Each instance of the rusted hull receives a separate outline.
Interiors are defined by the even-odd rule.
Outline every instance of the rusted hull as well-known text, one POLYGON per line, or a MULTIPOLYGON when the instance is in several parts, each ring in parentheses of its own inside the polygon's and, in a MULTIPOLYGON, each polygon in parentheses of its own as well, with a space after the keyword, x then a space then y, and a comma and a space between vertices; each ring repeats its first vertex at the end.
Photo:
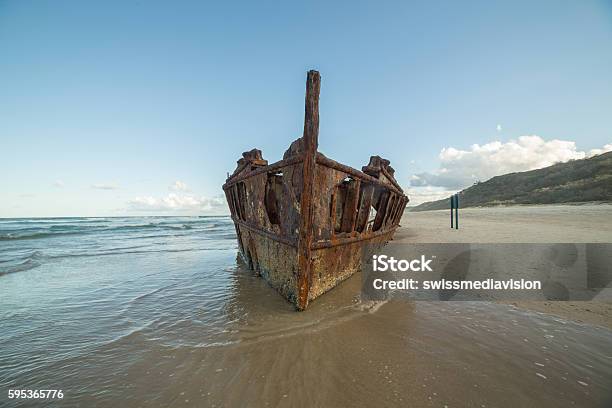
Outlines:
POLYGON ((248 265, 265 279, 299 310, 305 309, 310 302, 361 269, 364 251, 371 251, 391 240, 408 200, 395 179, 388 161, 372 155, 368 165, 360 171, 333 161, 318 152, 318 101, 320 78, 317 72, 309 71, 307 83, 304 136, 293 142, 281 161, 268 165, 257 149, 244 153, 236 169, 223 186, 235 225, 241 254, 248 265))
POLYGON ((291 302, 297 305, 298 291, 298 281, 297 246, 288 242, 283 242, 261 233, 244 225, 237 224, 240 252, 245 263, 263 278, 284 297, 291 302))
POLYGON ((330 290, 355 273, 360 271, 362 266, 361 264, 362 260, 392 239, 394 229, 369 240, 360 240, 345 244, 313 250, 312 262, 313 278, 310 286, 309 301, 316 298, 330 290))

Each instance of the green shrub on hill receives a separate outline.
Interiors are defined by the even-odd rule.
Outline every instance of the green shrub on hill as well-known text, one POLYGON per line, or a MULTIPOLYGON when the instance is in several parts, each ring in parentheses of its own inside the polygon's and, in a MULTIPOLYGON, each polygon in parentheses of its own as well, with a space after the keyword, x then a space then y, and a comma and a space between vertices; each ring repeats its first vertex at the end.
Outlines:
MULTIPOLYGON (((460 207, 467 207, 518 204, 546 204, 591 202, 595 201, 606 202, 612 202, 612 151, 589 158, 560 163, 544 168, 530 171, 514 173, 493 177, 487 181, 478 183, 460 192, 460 207)), ((449 208, 449 199, 424 203, 411 209, 411 211, 422 211, 444 209, 449 208)))

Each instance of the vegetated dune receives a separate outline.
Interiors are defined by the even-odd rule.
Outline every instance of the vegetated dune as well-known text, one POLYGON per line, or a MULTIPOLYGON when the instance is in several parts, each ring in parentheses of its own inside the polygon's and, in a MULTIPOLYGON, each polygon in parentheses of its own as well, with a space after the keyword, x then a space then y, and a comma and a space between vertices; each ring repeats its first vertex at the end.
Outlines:
MULTIPOLYGON (((484 182, 479 182, 460 192, 460 207, 467 207, 522 204, 548 204, 594 202, 612 202, 612 151, 589 158, 560 163, 544 168, 525 172, 511 173, 494 177, 484 182)), ((449 208, 449 199, 424 203, 410 209, 412 211, 423 211, 444 209, 449 208)))

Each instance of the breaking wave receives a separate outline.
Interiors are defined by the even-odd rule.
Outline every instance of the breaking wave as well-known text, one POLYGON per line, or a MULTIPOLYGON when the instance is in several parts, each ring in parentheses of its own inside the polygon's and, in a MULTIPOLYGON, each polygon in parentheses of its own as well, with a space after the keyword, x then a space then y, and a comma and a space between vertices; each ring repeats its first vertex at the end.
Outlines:
POLYGON ((25 271, 33 269, 41 265, 41 260, 43 256, 40 251, 34 251, 34 252, 22 258, 19 258, 15 260, 6 260, 0 261, 0 276, 12 273, 25 271), (3 265, 7 264, 8 266, 3 265))
POLYGON ((90 226, 91 220, 83 225, 76 224, 60 225, 42 225, 38 228, 29 226, 24 228, 20 227, 8 230, 6 229, 0 229, 0 241, 24 240, 28 240, 59 237, 70 235, 79 235, 95 233, 134 232, 153 230, 161 231, 165 230, 170 231, 182 231, 198 229, 215 229, 221 224, 209 223, 200 219, 196 222, 189 222, 181 221, 177 223, 157 223, 153 222, 140 224, 114 225, 104 225, 104 223, 95 223, 90 226))
POLYGON ((74 257, 103 257, 111 255, 162 253, 179 253, 234 248, 235 232, 229 217, 123 217, 98 219, 85 218, 31 219, 0 219, 0 276, 33 269, 49 262, 59 262, 63 259, 74 257))

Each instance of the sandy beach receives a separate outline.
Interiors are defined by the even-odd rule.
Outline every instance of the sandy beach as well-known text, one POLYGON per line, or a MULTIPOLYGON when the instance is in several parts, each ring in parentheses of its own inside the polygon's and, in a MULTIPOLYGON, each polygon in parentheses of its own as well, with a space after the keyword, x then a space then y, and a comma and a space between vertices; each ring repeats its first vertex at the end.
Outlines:
POLYGON ((459 209, 459 230, 450 229, 450 210, 415 212, 407 210, 404 214, 401 222, 402 226, 395 235, 394 240, 402 242, 429 243, 452 243, 456 242, 471 243, 594 243, 598 242, 607 243, 612 242, 612 204, 587 204, 583 205, 544 205, 474 208, 459 209))
MULTIPOLYGON (((609 304, 592 302, 530 302, 365 300, 362 296, 362 274, 357 273, 300 312, 238 260, 235 230, 229 217, 126 218, 6 220, 0 271, 0 316, 4 325, 0 335, 0 396, 17 387, 62 388, 65 398, 58 406, 187 407, 407 407, 610 407, 612 366, 609 304)), ((396 242, 462 242, 498 240, 556 242, 603 239, 610 230, 610 206, 473 209, 462 211, 462 229, 450 232, 445 213, 406 213, 396 242)))
MULTIPOLYGON (((450 229, 450 215, 448 210, 417 212, 406 211, 402 219, 402 226, 396 234, 395 241, 409 243, 607 243, 612 242, 612 204, 586 204, 584 205, 546 205, 470 208, 460 209, 460 229, 450 229)), ((576 322, 583 322, 612 328, 612 304, 603 302, 527 301, 513 301, 508 303, 514 306, 538 312, 560 316, 576 322)))

